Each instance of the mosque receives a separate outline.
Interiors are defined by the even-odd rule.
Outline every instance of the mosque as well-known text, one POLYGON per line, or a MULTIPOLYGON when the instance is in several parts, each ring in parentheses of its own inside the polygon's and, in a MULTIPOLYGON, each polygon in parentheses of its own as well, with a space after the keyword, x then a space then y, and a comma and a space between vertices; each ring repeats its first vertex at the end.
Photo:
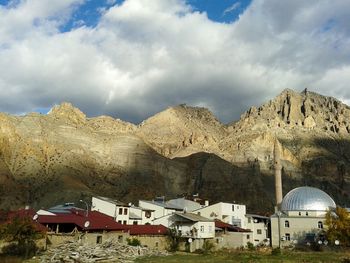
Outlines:
POLYGON ((296 188, 287 193, 282 200, 282 187, 281 172, 282 168, 280 158, 280 153, 279 144, 276 138, 274 149, 275 169, 275 183, 276 205, 276 211, 271 217, 271 241, 272 247, 284 247, 292 244, 305 243, 312 241, 314 241, 317 236, 321 235, 324 230, 325 220, 325 216, 328 211, 336 208, 336 205, 334 201, 328 194, 321 190, 313 187, 309 187, 305 186, 296 188))

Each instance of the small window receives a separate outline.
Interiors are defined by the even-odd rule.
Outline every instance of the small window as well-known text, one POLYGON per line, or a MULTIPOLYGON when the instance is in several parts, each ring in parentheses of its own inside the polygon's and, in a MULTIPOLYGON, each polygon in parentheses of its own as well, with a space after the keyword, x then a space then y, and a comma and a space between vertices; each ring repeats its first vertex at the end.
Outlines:
POLYGON ((204 232, 204 226, 200 226, 200 232, 204 232))
POLYGON ((285 234, 285 239, 286 241, 290 241, 290 234, 288 233, 285 234))
POLYGON ((122 221, 120 220, 118 220, 118 223, 122 224, 122 221))
POLYGON ((246 235, 246 238, 249 239, 250 239, 250 235, 246 235))
POLYGON ((285 222, 285 227, 288 228, 290 227, 289 222, 287 219, 285 222))
POLYGON ((261 229, 257 229, 257 234, 260 235, 262 234, 262 230, 261 229))
POLYGON ((133 221, 133 225, 138 225, 138 221, 133 221))
POLYGON ((119 208, 119 215, 122 215, 123 211, 123 209, 121 208, 119 208))
POLYGON ((308 216, 308 212, 306 212, 306 216, 308 216))
POLYGON ((128 209, 126 208, 124 208, 124 215, 127 215, 128 213, 128 209))
POLYGON ((318 222, 318 227, 319 229, 323 229, 323 222, 321 221, 318 222))
POLYGON ((125 221, 124 219, 123 224, 126 225, 127 223, 126 219, 125 221))
POLYGON ((233 204, 232 207, 232 211, 235 211, 235 208, 233 204))
POLYGON ((301 212, 299 212, 299 216, 301 216, 301 212))
POLYGON ((145 216, 146 218, 150 218, 151 216, 151 212, 149 211, 145 211, 145 216))
POLYGON ((97 236, 96 241, 97 244, 101 244, 102 242, 102 236, 98 235, 100 236, 97 236))

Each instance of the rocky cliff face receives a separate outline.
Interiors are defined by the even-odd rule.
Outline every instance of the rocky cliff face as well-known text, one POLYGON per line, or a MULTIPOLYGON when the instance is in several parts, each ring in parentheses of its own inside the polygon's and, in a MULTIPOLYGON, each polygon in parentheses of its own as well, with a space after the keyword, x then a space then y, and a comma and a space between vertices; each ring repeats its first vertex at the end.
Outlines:
POLYGON ((322 188, 332 195, 339 204, 349 203, 350 135, 350 108, 336 99, 305 91, 300 93, 285 89, 280 95, 258 108, 253 107, 243 114, 240 120, 229 125, 223 125, 206 109, 182 105, 169 108, 146 120, 138 126, 106 116, 88 118, 78 109, 67 103, 56 106, 46 115, 31 113, 25 116, 0 115, 0 207, 16 207, 29 203, 36 207, 46 206, 65 201, 74 201, 94 195, 104 195, 127 201, 134 201, 140 198, 152 198, 157 195, 166 195, 170 197, 185 193, 189 194, 198 193, 214 201, 235 201, 247 204, 250 211, 273 210, 273 147, 276 136, 281 144, 283 164, 283 181, 284 193, 294 187, 307 184, 322 188))

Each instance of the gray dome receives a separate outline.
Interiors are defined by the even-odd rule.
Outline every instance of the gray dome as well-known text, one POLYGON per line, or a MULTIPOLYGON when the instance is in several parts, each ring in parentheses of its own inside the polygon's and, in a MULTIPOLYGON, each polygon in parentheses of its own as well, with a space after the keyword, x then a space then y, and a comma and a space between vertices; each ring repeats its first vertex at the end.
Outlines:
POLYGON ((286 194, 282 201, 281 208, 282 211, 325 211, 330 208, 334 208, 337 206, 333 200, 328 194, 321 190, 313 187, 299 187, 292 190, 286 194))

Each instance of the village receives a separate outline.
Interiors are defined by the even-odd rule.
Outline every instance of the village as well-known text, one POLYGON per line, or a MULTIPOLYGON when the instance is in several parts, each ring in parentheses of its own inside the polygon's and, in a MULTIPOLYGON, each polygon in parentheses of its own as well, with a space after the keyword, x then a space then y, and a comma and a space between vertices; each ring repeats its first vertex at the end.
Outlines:
MULTIPOLYGON (((101 245, 112 240, 119 245, 135 245, 157 251, 178 250, 182 251, 193 252, 204 249, 210 244, 211 249, 240 249, 255 247, 289 248, 298 245, 309 246, 313 244, 324 245, 340 245, 339 239, 334 244, 330 244, 325 235, 327 211, 335 211, 336 205, 332 198, 322 190, 312 187, 304 186, 293 189, 282 198, 282 187, 279 143, 276 140, 274 153, 275 167, 275 188, 276 200, 275 213, 268 217, 261 215, 247 213, 246 205, 226 202, 221 202, 210 204, 209 200, 201 199, 197 194, 189 198, 182 197, 168 200, 163 196, 149 200, 139 200, 137 204, 126 203, 102 196, 94 196, 89 200, 80 200, 79 205, 72 203, 60 204, 49 208, 36 211, 28 207, 10 213, 8 219, 12 220, 16 217, 28 217, 37 227, 45 232, 45 237, 37 244, 44 251, 51 248, 56 248, 56 254, 59 255, 61 246, 65 247, 68 242, 92 247, 101 245)), ((68 257, 76 256, 77 252, 70 250, 68 257)), ((142 255, 139 250, 137 254, 142 255)))

